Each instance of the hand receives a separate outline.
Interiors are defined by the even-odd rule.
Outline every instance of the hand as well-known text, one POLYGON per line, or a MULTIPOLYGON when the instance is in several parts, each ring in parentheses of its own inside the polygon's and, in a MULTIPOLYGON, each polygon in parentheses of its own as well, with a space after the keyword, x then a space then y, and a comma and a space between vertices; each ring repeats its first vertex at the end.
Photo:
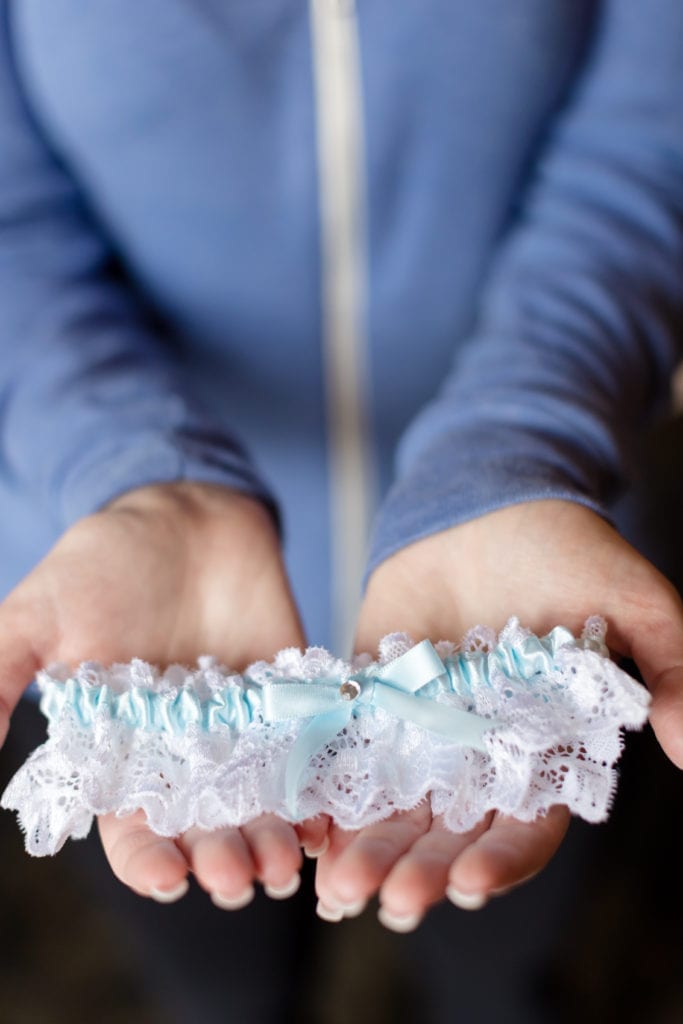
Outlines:
MULTIPOLYGON (((91 658, 105 664, 140 657, 155 664, 194 663, 201 653, 210 653, 237 670, 255 660, 271 658, 280 648, 303 643, 301 625, 287 582, 271 517, 260 503, 222 487, 181 483, 146 487, 123 495, 102 511, 77 523, 0 607, 0 742, 4 740, 12 708, 38 669, 56 661, 74 665, 91 658)), ((276 896, 295 888, 301 863, 300 841, 313 848, 321 845, 328 824, 325 819, 296 829, 271 815, 242 828, 206 832, 195 828, 175 841, 152 834, 142 813, 120 819, 111 814, 99 820, 102 843, 115 875, 136 891, 167 902, 184 894, 188 869, 221 906, 247 903, 257 878, 276 896)))
MULTIPOLYGON (((653 696, 650 720, 662 747, 674 763, 683 768, 683 606, 672 586, 601 518, 577 504, 559 501, 542 501, 509 507, 414 543, 387 560, 372 574, 359 619, 356 650, 374 652, 382 635, 402 629, 416 639, 458 639, 476 623, 500 629, 512 614, 541 636, 559 623, 578 633, 589 614, 601 613, 609 622, 608 643, 615 654, 634 658, 653 696)), ((448 833, 425 805, 353 834, 331 827, 329 850, 318 863, 317 886, 324 913, 338 919, 345 910, 355 912, 379 890, 384 923, 400 931, 415 928, 428 907, 446 894, 459 906, 472 909, 483 905, 490 896, 513 887, 541 870, 561 843, 569 821, 568 809, 557 805, 546 817, 527 825, 494 813, 465 836, 448 833)))

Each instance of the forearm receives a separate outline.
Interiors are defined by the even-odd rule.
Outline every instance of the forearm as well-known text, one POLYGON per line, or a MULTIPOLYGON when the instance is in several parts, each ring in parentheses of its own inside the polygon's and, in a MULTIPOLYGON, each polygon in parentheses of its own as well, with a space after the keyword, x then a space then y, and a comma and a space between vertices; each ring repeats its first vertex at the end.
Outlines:
POLYGON ((118 493, 149 483, 188 479, 226 485, 269 501, 267 491, 233 434, 204 417, 201 409, 188 397, 168 344, 117 267, 115 250, 85 203, 79 184, 55 153, 35 121, 13 61, 7 6, 0 13, 0 397, 1 471, 19 481, 31 498, 44 506, 60 528, 103 505, 118 493))
POLYGON ((597 47, 569 107, 546 142, 514 226, 501 248, 484 292, 475 329, 440 393, 408 429, 399 450, 397 480, 381 515, 371 558, 371 568, 404 544, 505 505, 542 498, 568 499, 603 512, 632 472, 642 431, 655 409, 666 401, 669 376, 679 354, 683 303, 683 10, 663 0, 647 11, 633 0, 607 3, 597 47))

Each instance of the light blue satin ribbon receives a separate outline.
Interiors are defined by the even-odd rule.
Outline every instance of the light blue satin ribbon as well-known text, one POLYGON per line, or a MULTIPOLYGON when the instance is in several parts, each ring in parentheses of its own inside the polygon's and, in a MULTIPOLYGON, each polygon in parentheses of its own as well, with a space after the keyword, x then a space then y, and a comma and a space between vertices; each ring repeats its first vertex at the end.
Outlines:
POLYGON ((447 669, 429 640, 425 640, 382 668, 372 667, 353 675, 346 682, 318 680, 305 683, 272 683, 262 687, 262 712, 265 721, 274 722, 303 718, 311 719, 298 738, 290 753, 285 770, 285 801, 290 814, 296 818, 299 783, 312 757, 346 728, 354 714, 363 707, 379 708, 430 731, 446 736, 460 745, 485 751, 484 734, 495 726, 496 722, 456 708, 436 702, 430 697, 415 695, 417 691, 447 674, 447 669))
POLYGON ((74 715, 80 725, 90 727, 103 717, 122 722, 131 728, 182 735, 189 726, 196 726, 209 733, 224 728, 240 732, 247 728, 259 706, 259 693, 234 686, 215 692, 208 700, 202 701, 197 694, 184 687, 170 696, 141 687, 135 687, 118 694, 106 685, 95 687, 82 680, 71 678, 63 684, 51 685, 45 689, 40 704, 41 710, 51 722, 59 719, 66 708, 74 715))
MULTIPOLYGON (((299 718, 321 716, 328 712, 344 719, 340 729, 348 722, 349 702, 340 703, 339 680, 318 680, 314 683, 278 683, 262 687, 245 677, 243 686, 227 686, 203 700, 188 686, 169 694, 135 686, 123 692, 116 692, 106 685, 97 686, 76 677, 62 683, 51 682, 43 687, 41 708, 51 722, 67 711, 84 727, 92 726, 103 717, 121 721, 132 728, 181 734, 191 725, 209 733, 226 729, 240 732, 261 716, 263 691, 267 712, 279 722, 290 716, 293 706, 299 718)), ((501 642, 491 652, 456 653, 443 664, 434 651, 421 644, 387 667, 357 674, 363 693, 361 704, 368 702, 370 675, 407 695, 438 678, 442 690, 467 698, 482 687, 490 686, 492 672, 500 673, 512 683, 533 686, 536 678, 545 678, 553 669, 557 650, 575 642, 568 630, 558 627, 544 638, 529 636, 511 643, 501 642)), ((419 707, 398 709, 395 700, 402 699, 383 688, 374 690, 374 704, 417 722, 416 714, 422 715, 425 694, 421 695, 419 707), (390 700, 394 699, 392 707, 381 702, 390 700)), ((431 721, 423 727, 439 731, 427 713, 431 721)), ((434 697, 434 685, 427 696, 434 697)), ((440 716, 445 706, 438 705, 440 716)))
MULTIPOLYGON (((509 642, 501 642, 488 652, 459 652, 448 658, 446 663, 452 691, 461 695, 470 694, 484 686, 491 686, 491 675, 500 673, 516 685, 521 681, 532 686, 536 678, 543 678, 553 672, 557 651, 566 645, 576 645, 573 635, 563 627, 555 627, 550 633, 541 638, 531 635, 509 642)), ((599 652, 608 655, 607 649, 603 648, 599 652)))

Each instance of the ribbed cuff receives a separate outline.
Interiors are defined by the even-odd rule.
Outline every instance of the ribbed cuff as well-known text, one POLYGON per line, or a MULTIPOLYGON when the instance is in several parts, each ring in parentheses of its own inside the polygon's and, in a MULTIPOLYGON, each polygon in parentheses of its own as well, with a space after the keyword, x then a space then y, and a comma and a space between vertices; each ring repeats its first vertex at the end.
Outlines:
POLYGON ((510 505, 550 499, 570 501, 584 506, 609 519, 605 504, 580 485, 573 474, 558 466, 524 457, 487 458, 480 450, 476 457, 459 455, 451 446, 442 451, 440 445, 417 463, 410 472, 395 483, 379 511, 374 527, 364 585, 379 564, 402 548, 418 540, 510 505))
POLYGON ((118 439, 107 448, 101 447, 89 453, 87 462, 80 462, 63 478, 59 503, 61 525, 64 529, 77 520, 98 510, 117 497, 131 490, 144 486, 184 480, 226 486, 261 501, 270 511, 279 530, 280 526, 277 504, 273 495, 258 475, 240 448, 227 442, 180 433, 166 435, 155 432, 142 432, 124 440, 118 439))

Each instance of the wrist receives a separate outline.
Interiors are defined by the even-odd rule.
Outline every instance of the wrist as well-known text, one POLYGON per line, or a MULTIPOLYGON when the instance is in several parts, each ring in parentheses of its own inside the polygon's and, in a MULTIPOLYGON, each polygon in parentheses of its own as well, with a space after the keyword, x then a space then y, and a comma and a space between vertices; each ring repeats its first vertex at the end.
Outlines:
POLYGON ((227 486, 186 481, 177 481, 170 483, 152 484, 130 490, 118 496, 102 508, 99 513, 147 514, 160 516, 173 515, 182 517, 190 521, 217 518, 238 514, 249 515, 256 521, 260 521, 275 532, 274 520, 266 503, 227 486))
POLYGON ((181 481, 141 487, 121 495, 92 517, 94 523, 103 515, 110 521, 115 520, 123 525, 128 536, 140 532, 154 544, 184 556, 188 563, 203 572, 207 565, 224 564, 227 557, 232 565, 242 562, 242 556, 247 555, 251 565, 281 560, 279 538, 272 514, 267 506, 257 499, 222 485, 181 481))

